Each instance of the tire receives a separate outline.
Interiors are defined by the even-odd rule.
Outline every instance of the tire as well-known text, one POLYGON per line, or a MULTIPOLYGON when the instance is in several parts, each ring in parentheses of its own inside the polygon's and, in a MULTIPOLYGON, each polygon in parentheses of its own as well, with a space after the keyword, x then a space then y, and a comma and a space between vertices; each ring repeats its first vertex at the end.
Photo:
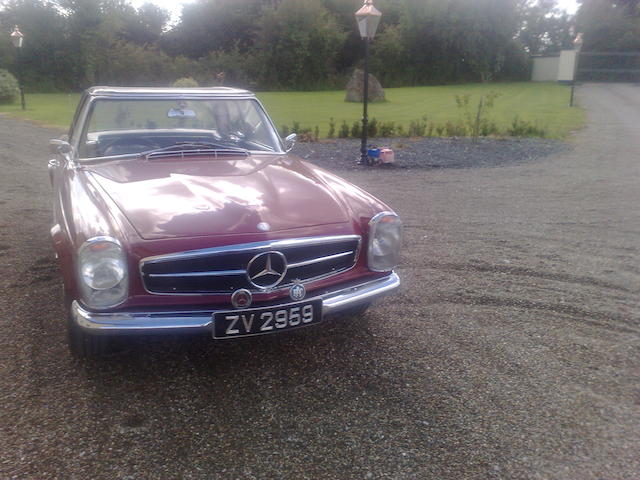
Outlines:
POLYGON ((79 358, 93 358, 102 356, 110 352, 110 339, 108 336, 86 334, 72 319, 69 313, 67 319, 67 338, 69 350, 72 356, 79 358))

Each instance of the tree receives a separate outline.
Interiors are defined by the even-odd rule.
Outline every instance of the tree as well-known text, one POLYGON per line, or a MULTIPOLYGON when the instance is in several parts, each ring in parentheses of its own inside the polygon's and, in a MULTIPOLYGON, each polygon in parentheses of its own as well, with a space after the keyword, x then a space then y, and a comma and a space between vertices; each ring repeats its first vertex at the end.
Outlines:
POLYGON ((262 12, 256 43, 253 51, 257 58, 258 68, 257 72, 261 85, 273 88, 309 88, 321 86, 331 74, 335 73, 335 60, 337 52, 345 37, 334 18, 324 7, 314 0, 284 0, 277 6, 265 6, 262 12))
POLYGON ((558 9, 556 0, 523 0, 519 6, 521 22, 518 38, 529 54, 545 54, 556 53, 563 49, 570 49, 574 38, 572 17, 558 9))
MULTIPOLYGON (((21 67, 24 73, 24 81, 28 88, 35 88, 40 91, 50 91, 65 85, 73 78, 71 60, 66 54, 67 48, 67 40, 64 33, 66 20, 53 3, 46 1, 12 0, 4 3, 4 7, 0 14, 0 23, 5 31, 9 32, 13 25, 19 25, 25 36, 25 40, 21 57, 21 67)), ((7 34, 2 36, 0 44, 0 56, 4 65, 8 65, 16 74, 15 52, 7 34)))
POLYGON ((577 30, 583 33, 584 42, 583 51, 635 51, 640 50, 640 21, 639 0, 583 0, 576 16, 577 30))

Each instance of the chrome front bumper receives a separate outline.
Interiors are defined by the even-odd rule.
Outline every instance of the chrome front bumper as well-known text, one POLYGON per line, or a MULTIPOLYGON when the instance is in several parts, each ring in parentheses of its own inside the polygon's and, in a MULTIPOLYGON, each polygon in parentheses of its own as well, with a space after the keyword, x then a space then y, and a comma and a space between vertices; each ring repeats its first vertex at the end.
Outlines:
MULTIPOLYGON (((85 309, 75 300, 71 307, 71 316, 73 321, 87 333, 94 334, 118 335, 123 334, 148 334, 164 332, 210 332, 213 327, 213 315, 216 310, 190 311, 143 312, 125 312, 103 313, 92 312, 85 309)), ((326 293, 320 296, 323 302, 323 317, 333 316, 391 293, 398 289, 400 282, 399 277, 393 272, 391 275, 376 280, 326 293)))

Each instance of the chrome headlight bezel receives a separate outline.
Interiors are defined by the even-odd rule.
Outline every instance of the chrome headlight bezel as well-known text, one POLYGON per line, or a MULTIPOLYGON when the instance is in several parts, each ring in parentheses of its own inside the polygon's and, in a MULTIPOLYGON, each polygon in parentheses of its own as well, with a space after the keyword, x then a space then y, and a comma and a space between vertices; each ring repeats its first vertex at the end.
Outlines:
POLYGON ((390 272, 398 265, 400 258, 400 252, 402 241, 402 222, 399 216, 393 212, 386 211, 376 214, 369 222, 367 258, 369 269, 376 272, 390 272), (381 246, 388 250, 382 256, 379 252, 381 246))
POLYGON ((87 307, 97 309, 108 309, 119 305, 125 301, 129 292, 129 274, 126 254, 119 241, 112 237, 100 236, 91 238, 80 247, 77 254, 76 273, 82 301, 87 307))

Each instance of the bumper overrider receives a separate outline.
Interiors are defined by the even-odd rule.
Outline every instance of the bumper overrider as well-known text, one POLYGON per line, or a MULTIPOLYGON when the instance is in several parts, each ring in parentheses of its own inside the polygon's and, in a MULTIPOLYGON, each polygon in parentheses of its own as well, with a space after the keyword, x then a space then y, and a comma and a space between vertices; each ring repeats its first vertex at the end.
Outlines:
MULTIPOLYGON (((71 318, 82 330, 89 334, 104 335, 148 334, 172 332, 199 333, 211 332, 213 328, 213 315, 218 311, 213 309, 193 311, 151 311, 147 312, 141 311, 100 313, 87 310, 74 300, 71 307, 71 318)), ((313 298, 322 298, 322 313, 323 317, 338 315, 356 307, 373 301, 381 297, 394 292, 399 288, 400 278, 393 272, 389 275, 384 277, 345 288, 341 286, 313 298)), ((229 311, 228 307, 219 311, 229 311)))

